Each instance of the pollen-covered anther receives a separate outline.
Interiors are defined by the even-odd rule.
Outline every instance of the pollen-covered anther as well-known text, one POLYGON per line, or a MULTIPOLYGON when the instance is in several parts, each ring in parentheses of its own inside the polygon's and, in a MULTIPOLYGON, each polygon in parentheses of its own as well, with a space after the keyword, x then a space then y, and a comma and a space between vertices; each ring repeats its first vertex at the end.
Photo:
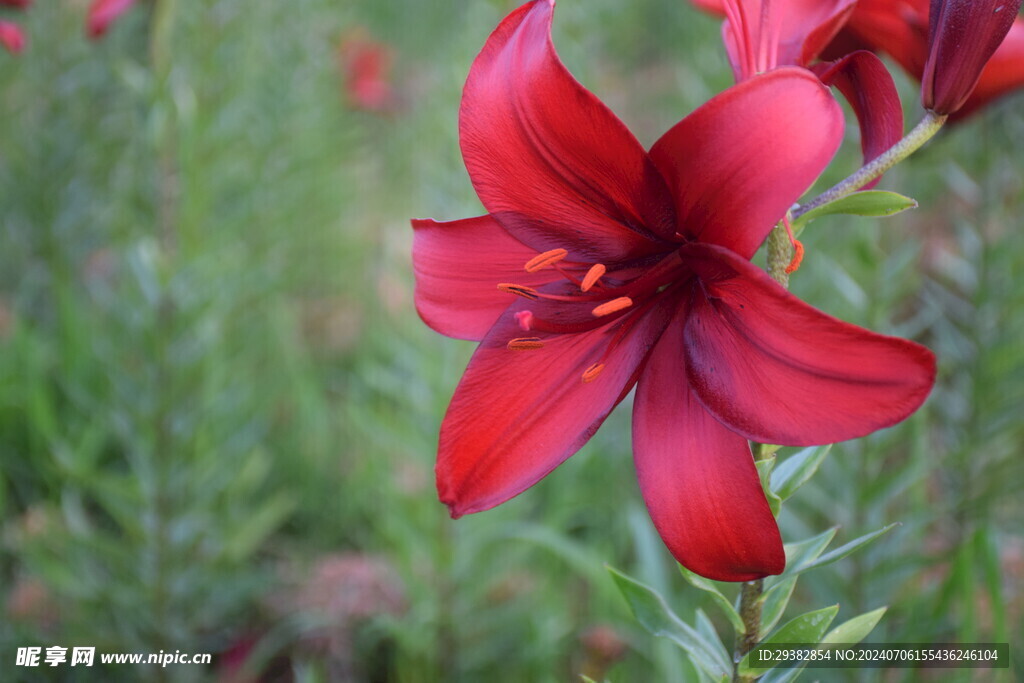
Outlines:
POLYGON ((594 264, 588 271, 585 276, 580 287, 583 292, 589 291, 599 280, 606 272, 606 267, 602 264, 594 264))
POLYGON ((606 366, 602 363, 595 363, 587 368, 582 375, 581 379, 585 383, 589 383, 595 380, 603 371, 606 366))
POLYGON ((543 348, 544 345, 540 338, 536 337, 530 337, 528 338, 516 338, 509 341, 506 346, 508 350, 519 351, 533 350, 543 348))
POLYGON ((620 297, 606 302, 596 307, 592 310, 592 314, 596 317, 602 317, 625 309, 633 305, 633 301, 628 297, 620 297))
POLYGON ((514 313, 514 317, 518 325, 524 332, 528 332, 532 329, 533 315, 531 311, 525 310, 514 313))
POLYGON ((539 298, 537 290, 530 287, 508 283, 498 283, 497 288, 501 291, 513 294, 532 300, 536 300, 539 298))
POLYGON ((526 263, 524 267, 526 271, 532 273, 555 264, 567 257, 568 253, 565 249, 559 248, 543 252, 526 263))

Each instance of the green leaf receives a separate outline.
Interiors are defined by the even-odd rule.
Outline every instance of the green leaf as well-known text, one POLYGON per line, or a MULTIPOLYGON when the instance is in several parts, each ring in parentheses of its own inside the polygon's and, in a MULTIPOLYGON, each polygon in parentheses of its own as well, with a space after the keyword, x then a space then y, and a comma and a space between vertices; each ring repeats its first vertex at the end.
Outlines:
POLYGON ((781 575, 770 577, 765 580, 766 593, 789 578, 797 575, 805 570, 805 566, 816 559, 824 550, 833 539, 839 527, 833 527, 818 535, 805 540, 784 545, 787 562, 785 571, 781 575))
POLYGON ((888 525, 880 529, 853 540, 836 549, 809 562, 799 568, 800 573, 812 569, 827 565, 842 559, 887 533, 900 524, 897 522, 888 525))
POLYGON ((731 655, 720 638, 713 623, 704 611, 698 607, 695 611, 695 628, 716 651, 719 661, 730 661, 731 655))
POLYGON ((831 448, 831 444, 807 448, 782 461, 773 471, 771 477, 771 489, 782 502, 790 497, 805 483, 812 477, 831 448))
MULTIPOLYGON (((840 606, 834 605, 829 607, 805 613, 792 619, 758 645, 773 645, 793 643, 816 643, 820 642, 829 626, 838 612, 840 606)), ((747 654, 739 664, 739 674, 744 675, 757 675, 773 667, 752 667, 750 660, 756 649, 747 654)))
POLYGON ((852 618, 842 623, 827 634, 822 640, 822 644, 835 644, 844 643, 851 644, 858 643, 870 633, 886 612, 887 607, 882 607, 852 618))
POLYGON ((696 630, 682 621, 669 607, 662 596, 649 587, 607 565, 608 570, 625 598, 638 622, 654 636, 667 638, 683 649, 698 667, 715 679, 720 678, 731 670, 731 665, 728 660, 722 660, 713 646, 706 641, 696 630))
POLYGON ((762 617, 760 631, 762 636, 770 631, 776 625, 783 614, 793 593, 798 577, 792 576, 771 588, 762 595, 762 617))
POLYGON ((745 629, 741 617, 732 604, 719 590, 712 581, 696 574, 679 565, 680 571, 685 579, 693 586, 710 594, 714 602, 722 611, 728 619, 737 633, 743 633, 745 629))
POLYGON ((876 217, 884 217, 893 215, 909 209, 915 208, 919 205, 914 199, 892 192, 872 190, 867 190, 848 195, 831 202, 815 208, 802 215, 793 222, 794 231, 800 230, 810 222, 826 215, 841 214, 876 217))
POLYGON ((776 462, 775 456, 771 456, 767 458, 755 461, 755 464, 763 490, 768 501, 771 511, 774 516, 778 516, 781 508, 782 499, 774 493, 770 484, 772 476, 772 472, 776 462))

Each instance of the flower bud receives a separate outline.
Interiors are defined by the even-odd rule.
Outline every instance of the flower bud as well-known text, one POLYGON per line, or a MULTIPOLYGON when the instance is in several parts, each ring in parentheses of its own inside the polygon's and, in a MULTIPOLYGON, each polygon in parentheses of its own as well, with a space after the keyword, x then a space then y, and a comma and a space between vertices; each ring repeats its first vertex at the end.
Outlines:
POLYGON ((957 111, 972 93, 986 64, 1006 36, 1021 6, 1021 0, 931 0, 930 16, 929 53, 922 80, 922 102, 925 108, 945 116, 957 111))

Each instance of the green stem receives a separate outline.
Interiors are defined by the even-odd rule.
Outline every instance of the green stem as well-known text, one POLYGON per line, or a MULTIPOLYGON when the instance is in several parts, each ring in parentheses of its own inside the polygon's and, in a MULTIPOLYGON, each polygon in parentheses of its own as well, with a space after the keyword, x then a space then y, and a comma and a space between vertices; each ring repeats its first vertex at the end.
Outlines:
POLYGON ((895 165, 916 151, 938 132, 948 117, 928 110, 924 117, 912 131, 889 149, 856 172, 806 204, 793 209, 793 218, 797 218, 811 210, 829 203, 854 192, 880 176, 895 165))
POLYGON ((738 666, 743 657, 757 645, 759 639, 762 607, 763 579, 759 579, 752 581, 744 582, 741 589, 740 616, 744 625, 744 632, 738 635, 735 643, 733 679, 733 683, 749 683, 755 679, 751 676, 740 675, 738 666))

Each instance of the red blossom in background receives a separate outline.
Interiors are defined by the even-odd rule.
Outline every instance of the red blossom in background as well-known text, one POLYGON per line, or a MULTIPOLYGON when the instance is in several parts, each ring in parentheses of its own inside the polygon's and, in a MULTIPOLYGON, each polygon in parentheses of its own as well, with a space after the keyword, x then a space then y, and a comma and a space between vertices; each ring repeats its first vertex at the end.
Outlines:
POLYGON ((86 27, 87 34, 90 38, 97 39, 104 35, 112 23, 135 4, 135 0, 94 0, 88 9, 86 27))
POLYGON ((391 77, 393 52, 387 45, 371 39, 360 33, 355 33, 343 39, 338 50, 339 65, 344 81, 344 88, 347 98, 354 107, 368 111, 385 111, 394 105, 394 96, 391 77))
POLYGON ((24 49, 26 41, 23 32, 19 25, 8 21, 0 21, 0 43, 12 54, 19 54, 24 49))
MULTIPOLYGON (((825 84, 837 87, 851 104, 861 129, 861 145, 865 163, 873 160, 903 137, 903 111, 896 87, 885 65, 870 52, 859 50, 843 53, 837 61, 827 64, 813 64, 842 28, 854 9, 856 0, 692 0, 696 6, 725 18, 722 29, 727 52, 738 82, 785 64, 813 69, 825 84)), ((877 180, 863 187, 868 190, 876 184, 877 180)))
POLYGON ((747 441, 808 446, 858 437, 905 419, 924 401, 934 381, 934 356, 924 347, 843 323, 799 301, 749 261, 767 234, 827 165, 842 139, 842 113, 826 88, 807 70, 787 67, 751 77, 716 97, 671 128, 647 153, 615 115, 568 74, 549 39, 553 0, 535 0, 511 13, 491 35, 470 71, 460 110, 460 138, 466 168, 488 215, 445 223, 413 220, 417 310, 426 323, 444 335, 481 341, 451 401, 441 428, 436 472, 439 495, 454 517, 495 507, 535 484, 581 447, 635 385, 633 420, 634 459, 641 490, 655 525, 672 554, 686 567, 711 579, 743 581, 782 571, 785 561, 780 535, 764 496, 747 441))
MULTIPOLYGON (((930 0, 859 0, 849 22, 828 50, 829 55, 837 55, 856 48, 863 48, 886 53, 901 65, 915 79, 922 80, 930 54, 930 0)), ((960 106, 954 117, 962 118, 998 98, 1024 86, 1024 18, 1016 15, 1005 38, 982 69, 973 92, 960 106)), ((964 69, 961 75, 966 75, 969 69, 974 77, 978 64, 968 65, 964 60, 977 61, 979 42, 985 36, 974 36, 964 45, 948 51, 950 43, 946 42, 946 58, 951 69, 964 69)), ((989 11, 989 16, 1003 21, 1017 13, 1020 2, 1014 0, 995 3, 984 1, 961 3, 989 11), (997 13, 992 11, 995 5, 1002 7, 997 13)))

